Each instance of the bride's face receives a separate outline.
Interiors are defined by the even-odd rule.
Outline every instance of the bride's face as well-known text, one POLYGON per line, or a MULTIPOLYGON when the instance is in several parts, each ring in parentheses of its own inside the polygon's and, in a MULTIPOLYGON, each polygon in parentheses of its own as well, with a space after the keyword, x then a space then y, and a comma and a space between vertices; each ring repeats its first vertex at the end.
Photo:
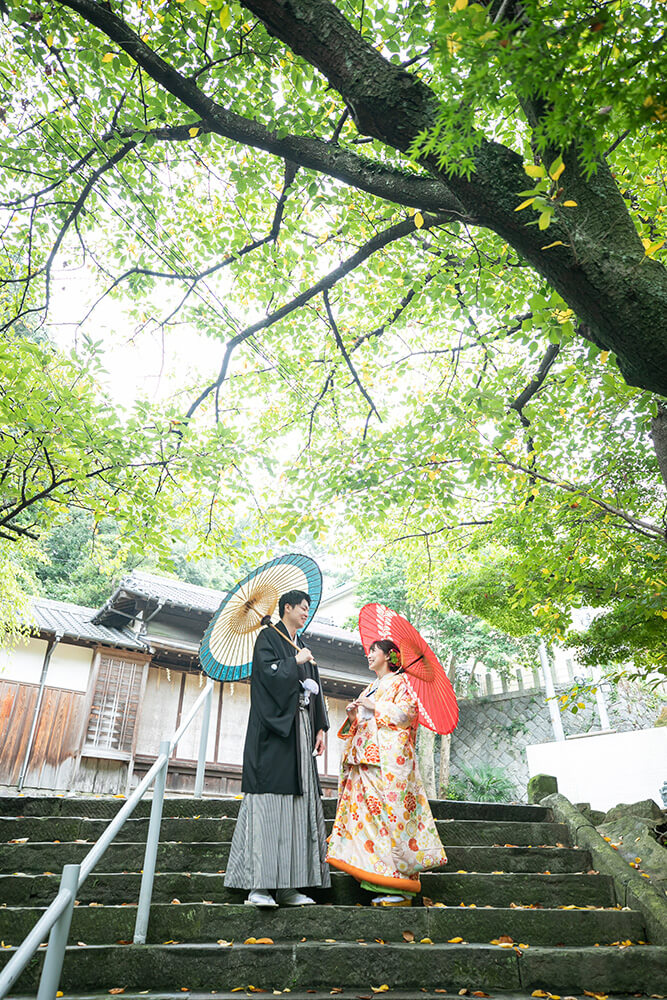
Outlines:
POLYGON ((388 662, 386 654, 379 647, 375 646, 369 650, 368 659, 369 669, 377 674, 383 674, 388 668, 388 662))

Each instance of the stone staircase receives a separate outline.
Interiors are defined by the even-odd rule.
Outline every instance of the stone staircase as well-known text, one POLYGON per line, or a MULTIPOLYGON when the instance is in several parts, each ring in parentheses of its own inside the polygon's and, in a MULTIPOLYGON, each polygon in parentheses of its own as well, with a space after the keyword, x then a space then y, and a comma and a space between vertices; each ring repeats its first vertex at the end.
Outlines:
MULTIPOLYGON (((409 909, 370 909, 369 896, 347 874, 332 872, 333 890, 316 892, 318 907, 261 911, 243 904, 244 895, 224 888, 223 877, 239 799, 166 799, 147 945, 135 946, 132 941, 150 802, 142 802, 82 888, 74 912, 61 983, 65 996, 123 991, 126 997, 146 990, 153 996, 289 991, 293 1000, 304 992, 370 997, 387 986, 395 996, 450 992, 559 995, 583 993, 664 994, 667 990, 667 948, 648 943, 641 913, 618 907, 611 878, 593 871, 589 853, 570 845, 566 826, 554 823, 543 807, 439 801, 431 803, 450 862, 444 869, 423 875, 423 901, 409 909)), ((56 894, 63 864, 81 861, 122 803, 116 799, 68 797, 0 797, 0 968, 8 959, 56 894)), ((12 996, 34 994, 43 957, 38 953, 21 977, 12 996)), ((336 801, 323 800, 330 827, 336 801)))

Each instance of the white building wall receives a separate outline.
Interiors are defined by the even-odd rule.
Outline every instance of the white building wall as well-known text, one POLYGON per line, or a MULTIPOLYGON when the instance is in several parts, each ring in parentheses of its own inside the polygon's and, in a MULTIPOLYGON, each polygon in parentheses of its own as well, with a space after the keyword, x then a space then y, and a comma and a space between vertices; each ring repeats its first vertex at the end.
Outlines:
POLYGON ((547 774, 557 777, 559 791, 572 802, 588 802, 594 809, 606 811, 622 802, 630 803, 650 798, 662 807, 660 789, 667 776, 667 726, 627 732, 571 738, 566 741, 531 745, 526 747, 530 775, 547 774))
POLYGON ((224 683, 219 743, 218 752, 218 759, 221 763, 241 765, 250 706, 250 683, 224 683))
MULTIPOLYGON (((199 711, 176 748, 176 756, 180 759, 197 760, 199 752, 199 744, 203 721, 203 706, 199 711)), ((185 680, 185 684, 181 714, 181 722, 183 722, 203 690, 207 679, 201 674, 187 674, 185 680)), ((222 686, 220 683, 216 683, 213 690, 210 721, 207 742, 206 760, 215 761, 215 747, 216 725, 218 709, 218 700, 222 686)))
MULTIPOLYGON (((52 655, 46 679, 47 686, 83 692, 87 689, 93 655, 93 651, 89 648, 74 645, 62 640, 55 649, 52 655)), ((0 647, 0 679, 38 685, 48 644, 44 639, 30 638, 25 642, 19 641, 0 647)))
POLYGON ((175 732, 181 672, 168 671, 163 668, 149 667, 145 691, 138 718, 136 750, 137 754, 157 755, 161 740, 169 738, 175 732))

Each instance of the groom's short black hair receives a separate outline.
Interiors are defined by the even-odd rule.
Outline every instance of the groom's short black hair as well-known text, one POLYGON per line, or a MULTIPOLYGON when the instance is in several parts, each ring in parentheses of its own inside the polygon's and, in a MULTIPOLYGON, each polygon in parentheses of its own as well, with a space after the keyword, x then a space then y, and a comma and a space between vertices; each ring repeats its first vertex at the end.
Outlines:
POLYGON ((279 600, 279 615, 282 619, 287 605, 294 607, 300 604, 305 599, 310 606, 311 602, 311 599, 309 594, 303 591, 294 589, 282 595, 279 600))

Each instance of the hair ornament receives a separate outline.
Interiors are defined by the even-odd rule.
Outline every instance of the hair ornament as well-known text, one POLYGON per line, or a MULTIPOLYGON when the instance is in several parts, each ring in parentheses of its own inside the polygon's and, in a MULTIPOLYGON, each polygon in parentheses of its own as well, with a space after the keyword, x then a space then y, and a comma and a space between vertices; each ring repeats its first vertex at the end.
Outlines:
POLYGON ((391 649, 388 654, 387 657, 390 663, 396 668, 400 668, 402 664, 400 652, 394 649, 391 649))

